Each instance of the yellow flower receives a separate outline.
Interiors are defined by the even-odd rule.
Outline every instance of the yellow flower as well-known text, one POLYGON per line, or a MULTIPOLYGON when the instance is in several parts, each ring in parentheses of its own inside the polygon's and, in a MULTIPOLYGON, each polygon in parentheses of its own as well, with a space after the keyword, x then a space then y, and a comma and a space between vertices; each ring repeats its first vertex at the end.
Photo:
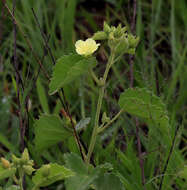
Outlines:
POLYGON ((98 48, 100 44, 96 44, 95 40, 94 40, 90 38, 89 37, 86 41, 80 40, 77 41, 75 45, 76 49, 76 52, 81 55, 87 56, 93 54, 98 48))

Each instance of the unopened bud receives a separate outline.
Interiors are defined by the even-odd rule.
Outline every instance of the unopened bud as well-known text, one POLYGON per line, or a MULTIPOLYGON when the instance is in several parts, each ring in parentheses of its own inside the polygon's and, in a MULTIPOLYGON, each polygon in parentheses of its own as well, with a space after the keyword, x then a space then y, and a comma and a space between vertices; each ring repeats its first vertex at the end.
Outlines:
POLYGON ((34 165, 34 161, 33 160, 29 160, 27 163, 27 165, 33 166, 34 165))
POLYGON ((115 38, 120 38, 123 33, 122 30, 121 24, 120 23, 116 29, 115 27, 114 34, 115 38))
POLYGON ((22 152, 22 156, 21 159, 23 163, 25 163, 29 161, 29 155, 28 150, 29 149, 25 148, 23 154, 22 152))
POLYGON ((120 37, 120 40, 116 47, 116 52, 115 50, 116 54, 118 54, 127 53, 129 46, 129 44, 127 39, 124 35, 121 39, 120 37))
POLYGON ((12 162, 16 165, 20 164, 20 160, 22 159, 16 157, 13 153, 12 155, 12 162))
POLYGON ((25 165, 23 167, 24 170, 27 175, 31 175, 33 171, 34 173, 35 169, 33 168, 31 167, 33 166, 25 165))
POLYGON ((130 48, 128 51, 129 54, 134 55, 135 53, 135 48, 130 48))
POLYGON ((10 166, 11 166, 9 161, 2 157, 1 158, 1 162, 3 167, 6 169, 10 168, 10 166))
POLYGON ((104 27, 103 25, 104 32, 109 33, 111 30, 110 26, 105 22, 104 23, 104 27))
POLYGON ((93 35, 92 39, 97 40, 106 40, 107 38, 107 34, 105 32, 101 31, 98 32, 97 32, 93 35))
POLYGON ((131 48, 136 48, 137 44, 138 46, 139 41, 139 37, 136 37, 131 34, 129 34, 128 37, 129 44, 131 48))
POLYGON ((41 174, 42 172, 43 177, 48 177, 50 174, 50 168, 51 168, 50 164, 46 164, 48 165, 43 165, 41 169, 41 174))

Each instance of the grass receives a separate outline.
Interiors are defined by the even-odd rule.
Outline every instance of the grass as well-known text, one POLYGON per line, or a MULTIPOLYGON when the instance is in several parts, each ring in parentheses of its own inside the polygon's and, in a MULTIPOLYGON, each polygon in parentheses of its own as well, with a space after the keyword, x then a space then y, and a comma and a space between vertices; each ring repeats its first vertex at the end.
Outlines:
MULTIPOLYGON (((137 4, 137 12, 136 33, 141 39, 134 62, 134 85, 147 88, 160 97, 167 106, 170 123, 170 132, 169 136, 172 140, 179 125, 173 152, 169 160, 163 183, 162 189, 170 190, 175 189, 181 190, 187 188, 184 180, 179 177, 186 163, 186 141, 187 131, 185 126, 187 122, 186 115, 187 87, 185 83, 187 79, 187 68, 186 64, 187 58, 187 6, 185 0, 175 1, 153 0, 152 4, 144 0, 139 0, 137 4)), ((90 37, 96 30, 101 29, 104 19, 110 24, 122 23, 130 28, 130 17, 132 7, 128 8, 128 1, 102 1, 100 7, 97 6, 98 1, 84 1, 66 0, 59 2, 58 0, 48 1, 43 0, 37 1, 29 1, 21 0, 16 7, 16 18, 26 37, 31 43, 34 50, 40 58, 44 57, 43 64, 50 76, 52 69, 52 61, 49 55, 45 55, 44 43, 31 10, 33 8, 45 34, 49 37, 49 45, 53 54, 56 59, 74 50, 74 44, 77 39, 84 39, 90 37)), ((17 34, 17 54, 20 72, 26 88, 21 97, 24 111, 24 98, 28 94, 32 105, 29 111, 29 128, 27 134, 26 142, 37 165, 51 161, 64 162, 61 152, 73 151, 77 152, 71 141, 66 142, 63 147, 56 146, 49 150, 44 152, 41 158, 35 155, 33 142, 33 123, 40 113, 59 113, 61 107, 55 96, 49 97, 48 92, 48 82, 41 71, 35 87, 31 80, 37 73, 39 66, 22 35, 18 29, 17 34)), ((119 121, 113 124, 98 140, 95 151, 94 158, 97 164, 108 162, 112 163, 116 171, 128 190, 135 189, 142 190, 141 172, 136 147, 135 122, 129 115, 123 114, 119 121)), ((2 21, 0 47, 1 64, 0 69, 1 86, 0 91, 0 156, 10 157, 10 152, 18 153, 20 139, 16 97, 17 89, 14 70, 11 63, 13 54, 13 37, 11 17, 1 3, 1 9, 5 11, 2 21)), ((147 190, 159 189, 159 184, 165 164, 167 160, 172 143, 166 137, 162 137, 153 126, 149 128, 140 120, 140 136, 143 148, 146 184, 145 185, 147 190)), ((94 118, 98 94, 96 87, 90 79, 83 77, 72 85, 64 88, 65 93, 70 106, 70 111, 78 121, 82 118, 87 117, 94 118)), ((108 83, 108 88, 102 110, 107 112, 111 118, 118 110, 117 101, 121 92, 129 87, 129 72, 128 57, 124 57, 119 63, 113 66, 108 83)), ((107 58, 107 51, 101 47, 98 59, 102 62, 96 69, 97 74, 101 74, 107 58)), ((88 145, 92 130, 89 126, 80 136, 87 147, 88 145)), ((12 1, 7 0, 8 7, 12 8, 12 1)))

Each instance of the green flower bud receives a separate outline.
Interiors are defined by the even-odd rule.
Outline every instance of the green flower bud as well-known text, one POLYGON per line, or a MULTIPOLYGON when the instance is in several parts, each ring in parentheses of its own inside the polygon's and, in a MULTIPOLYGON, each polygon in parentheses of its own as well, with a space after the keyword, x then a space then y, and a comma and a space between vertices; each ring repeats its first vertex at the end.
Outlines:
POLYGON ((25 172, 27 175, 31 175, 33 171, 34 173, 35 169, 31 166, 27 165, 23 165, 23 168, 25 172))
POLYGON ((116 54, 128 53, 126 52, 128 52, 129 44, 127 38, 123 36, 124 37, 120 38, 120 40, 116 47, 116 51, 115 49, 116 54))
POLYGON ((116 39, 114 37, 114 33, 112 32, 110 33, 109 34, 108 41, 108 45, 111 49, 116 46, 116 39))
POLYGON ((29 155, 28 150, 29 149, 25 148, 23 154, 22 152, 21 161, 23 163, 27 163, 29 160, 29 155))
POLYGON ((11 165, 9 161, 2 157, 1 156, 1 160, 2 166, 6 169, 7 169, 11 167, 11 165))
POLYGON ((12 160, 13 164, 17 165, 20 164, 20 160, 22 159, 16 157, 13 153, 12 156, 12 160))
POLYGON ((103 32, 110 33, 111 29, 109 25, 105 22, 104 23, 103 29, 105 31, 103 32))
POLYGON ((29 160, 27 163, 27 165, 32 166, 34 165, 34 161, 33 160, 29 160))
POLYGON ((48 177, 50 174, 50 168, 51 168, 50 164, 46 164, 48 165, 43 165, 41 169, 42 176, 44 177, 48 177))
POLYGON ((135 48, 130 48, 128 51, 129 54, 134 55, 135 53, 135 48))
POLYGON ((114 36, 114 32, 110 32, 109 37, 108 36, 109 40, 114 40, 115 39, 114 36))
POLYGON ((129 34, 128 37, 129 44, 131 48, 136 48, 139 42, 139 37, 136 37, 131 34, 129 34))
POLYGON ((112 26, 111 29, 110 33, 111 32, 115 32, 116 28, 117 27, 112 26))
POLYGON ((123 34, 127 32, 127 27, 123 27, 121 30, 121 31, 123 34))
POLYGON ((106 40, 108 37, 106 33, 107 32, 99 31, 95 33, 94 34, 92 38, 92 39, 97 40, 106 40))
POLYGON ((116 29, 115 27, 114 34, 115 38, 120 38, 123 34, 121 25, 120 23, 116 29))

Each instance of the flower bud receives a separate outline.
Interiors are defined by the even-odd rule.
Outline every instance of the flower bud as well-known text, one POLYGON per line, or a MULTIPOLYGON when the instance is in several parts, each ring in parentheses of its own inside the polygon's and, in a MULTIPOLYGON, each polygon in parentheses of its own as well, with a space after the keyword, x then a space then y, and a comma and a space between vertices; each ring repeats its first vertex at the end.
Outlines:
POLYGON ((107 35, 105 32, 101 31, 95 33, 94 34, 92 38, 92 39, 97 40, 106 40, 108 36, 107 35))
POLYGON ((11 166, 9 161, 2 157, 1 158, 2 166, 6 169, 10 168, 10 166, 11 166))
POLYGON ((104 21, 104 25, 103 28, 104 32, 109 33, 111 30, 110 26, 105 22, 104 21))
POLYGON ((114 51, 118 54, 127 53, 129 46, 129 45, 128 41, 126 37, 122 37, 121 39, 120 37, 120 40, 116 47, 116 51, 114 51))
POLYGON ((44 177, 48 177, 50 174, 50 168, 51 168, 50 164, 46 164, 48 165, 43 165, 41 169, 42 176, 44 177))
POLYGON ((135 48, 130 48, 128 51, 129 54, 134 55, 135 53, 135 48))
POLYGON ((32 166, 34 165, 34 161, 33 160, 29 160, 27 163, 27 165, 32 166))
POLYGON ((120 23, 116 29, 115 27, 114 34, 115 38, 120 38, 123 34, 121 25, 120 23))
POLYGON ((16 157, 13 153, 12 155, 12 162, 16 165, 20 164, 20 160, 22 159, 16 157))
POLYGON ((31 175, 33 171, 34 173, 35 169, 31 166, 27 165, 24 165, 23 168, 25 172, 27 175, 31 175))
POLYGON ((131 48, 136 48, 137 44, 138 46, 139 41, 139 37, 135 37, 131 34, 128 35, 128 39, 130 47, 131 48))
POLYGON ((28 150, 29 149, 25 148, 23 154, 22 152, 21 160, 23 163, 27 163, 29 160, 29 155, 28 150))
POLYGON ((110 33, 111 32, 115 32, 116 28, 117 27, 112 26, 111 29, 110 33))

